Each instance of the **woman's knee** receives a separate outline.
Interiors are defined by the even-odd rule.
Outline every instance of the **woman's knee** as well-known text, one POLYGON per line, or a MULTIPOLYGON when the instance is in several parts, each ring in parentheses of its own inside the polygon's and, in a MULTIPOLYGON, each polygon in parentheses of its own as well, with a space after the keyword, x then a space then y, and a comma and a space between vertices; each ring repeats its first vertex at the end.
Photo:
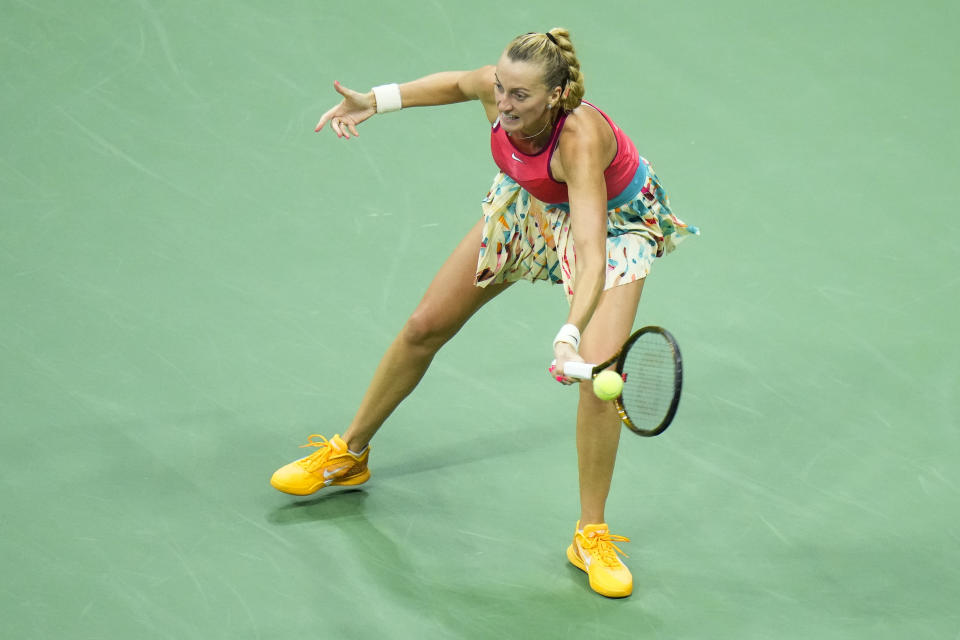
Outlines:
POLYGON ((458 327, 452 325, 439 314, 431 312, 429 308, 420 307, 414 311, 405 324, 401 333, 402 339, 410 346, 432 350, 437 350, 456 334, 458 327))

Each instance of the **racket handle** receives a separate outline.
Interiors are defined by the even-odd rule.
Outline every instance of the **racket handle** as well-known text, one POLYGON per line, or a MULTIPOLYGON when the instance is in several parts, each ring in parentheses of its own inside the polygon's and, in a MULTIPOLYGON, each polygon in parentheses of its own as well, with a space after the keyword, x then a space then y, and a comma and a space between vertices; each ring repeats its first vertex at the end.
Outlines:
POLYGON ((582 362, 567 362, 564 368, 564 373, 567 377, 584 380, 588 380, 592 379, 594 365, 582 362))

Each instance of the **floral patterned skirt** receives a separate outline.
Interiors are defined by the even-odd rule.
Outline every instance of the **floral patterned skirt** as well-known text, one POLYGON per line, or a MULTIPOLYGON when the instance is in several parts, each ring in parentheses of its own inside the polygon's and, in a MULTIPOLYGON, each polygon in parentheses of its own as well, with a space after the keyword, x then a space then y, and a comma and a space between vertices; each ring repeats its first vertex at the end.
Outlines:
MULTIPOLYGON (((568 299, 572 297, 576 274, 576 256, 570 225, 570 214, 566 205, 546 204, 534 198, 511 178, 502 172, 497 175, 489 192, 483 202, 484 225, 476 275, 477 286, 521 280, 544 280, 563 285, 568 299)), ((641 157, 646 176, 638 193, 623 204, 608 210, 607 257, 606 289, 645 278, 649 272, 654 259, 671 252, 681 240, 690 235, 699 235, 698 229, 683 222, 671 213, 667 196, 648 162, 641 157)))

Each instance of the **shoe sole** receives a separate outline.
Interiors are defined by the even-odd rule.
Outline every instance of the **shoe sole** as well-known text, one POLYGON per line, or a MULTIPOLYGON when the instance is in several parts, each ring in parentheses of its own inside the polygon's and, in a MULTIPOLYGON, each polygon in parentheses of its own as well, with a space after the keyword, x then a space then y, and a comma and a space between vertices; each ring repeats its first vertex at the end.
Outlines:
POLYGON ((319 482, 306 488, 296 487, 288 487, 275 484, 271 479, 271 486, 280 491, 291 495, 302 496, 309 496, 328 486, 356 486, 367 482, 371 476, 369 468, 362 473, 346 478, 337 479, 329 483, 323 482, 319 482))
POLYGON ((585 564, 576 552, 572 543, 567 549, 566 555, 570 563, 574 566, 587 574, 589 579, 589 584, 592 590, 605 597, 612 598, 624 598, 632 595, 632 584, 628 591, 624 592, 605 592, 601 590, 594 583, 585 564))

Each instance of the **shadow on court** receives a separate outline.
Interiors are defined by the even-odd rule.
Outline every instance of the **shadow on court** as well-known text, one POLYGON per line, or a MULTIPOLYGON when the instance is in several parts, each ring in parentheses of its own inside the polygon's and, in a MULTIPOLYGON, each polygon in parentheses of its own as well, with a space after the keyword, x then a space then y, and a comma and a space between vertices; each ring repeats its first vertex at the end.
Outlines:
POLYGON ((444 444, 431 443, 429 447, 418 447, 411 457, 406 451, 398 451, 384 464, 375 464, 371 466, 372 477, 378 479, 389 479, 426 473, 453 467, 463 467, 472 463, 486 462, 498 458, 517 455, 518 450, 530 455, 551 445, 557 436, 557 427, 537 427, 523 426, 509 434, 498 432, 483 433, 444 444))
POLYGON ((368 496, 366 490, 353 488, 342 490, 333 489, 328 493, 322 492, 316 497, 301 499, 291 496, 292 502, 277 508, 267 515, 268 522, 278 525, 288 525, 319 521, 335 521, 339 520, 363 518, 364 504, 368 496))

